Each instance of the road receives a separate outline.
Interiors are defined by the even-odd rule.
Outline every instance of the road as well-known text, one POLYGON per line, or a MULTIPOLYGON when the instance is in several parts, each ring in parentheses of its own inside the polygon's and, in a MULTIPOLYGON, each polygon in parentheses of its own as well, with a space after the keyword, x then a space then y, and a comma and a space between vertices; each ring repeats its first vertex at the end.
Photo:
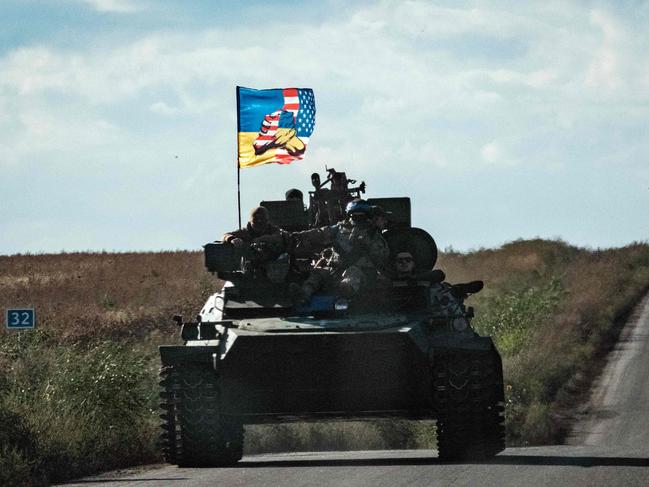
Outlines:
POLYGON ((297 453, 246 456, 236 467, 216 469, 185 469, 166 465, 152 466, 130 471, 113 472, 68 483, 73 486, 161 486, 198 487, 219 485, 228 486, 278 486, 303 487, 326 486, 382 487, 413 486, 559 486, 649 486, 649 295, 637 309, 625 327, 616 348, 609 354, 607 365, 594 387, 590 402, 565 445, 507 449, 491 461, 459 464, 443 464, 436 457, 436 452, 423 450, 297 453))

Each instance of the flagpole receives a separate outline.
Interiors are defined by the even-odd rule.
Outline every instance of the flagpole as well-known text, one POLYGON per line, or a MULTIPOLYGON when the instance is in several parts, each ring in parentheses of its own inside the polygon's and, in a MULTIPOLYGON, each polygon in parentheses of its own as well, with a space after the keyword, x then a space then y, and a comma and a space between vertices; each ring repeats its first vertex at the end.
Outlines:
POLYGON ((236 88, 237 112, 237 152, 236 156, 237 172, 237 190, 238 212, 238 228, 242 228, 241 215, 241 205, 240 182, 240 166, 239 159, 240 149, 239 145, 240 113, 240 108, 239 85, 236 88))
POLYGON ((241 205, 240 184, 240 168, 237 160, 237 188, 238 210, 238 222, 239 228, 242 228, 241 217, 241 205))

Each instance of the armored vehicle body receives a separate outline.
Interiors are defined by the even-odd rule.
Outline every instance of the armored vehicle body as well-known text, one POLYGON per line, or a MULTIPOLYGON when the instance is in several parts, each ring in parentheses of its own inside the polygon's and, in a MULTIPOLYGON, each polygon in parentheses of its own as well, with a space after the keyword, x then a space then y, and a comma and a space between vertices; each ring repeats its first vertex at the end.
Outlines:
MULTIPOLYGON (((396 278, 353 296, 342 296, 336 288, 319 290, 306 302, 296 303, 288 292, 291 283, 304 277, 312 258, 284 253, 259 262, 254 259, 265 252, 254 245, 242 250, 218 242, 205 245, 206 268, 226 281, 221 290, 209 298, 195 320, 186 322, 176 316, 185 345, 161 347, 162 423, 165 460, 181 466, 216 466, 233 464, 243 456, 243 425, 273 422, 376 418, 436 419, 439 457, 448 461, 489 458, 504 449, 504 397, 501 359, 490 338, 478 336, 471 327, 472 309, 464 306, 464 299, 482 288, 481 281, 453 285, 432 279, 425 273, 406 279, 396 278)), ((426 231, 410 227, 410 201, 405 197, 372 200, 391 210, 391 228, 383 234, 392 252, 406 245, 416 257, 418 269, 433 269, 437 255, 434 241, 426 231)), ((335 218, 334 212, 317 213, 288 202, 270 202, 271 219, 278 221, 292 212, 302 218, 304 229, 318 220, 335 218)))

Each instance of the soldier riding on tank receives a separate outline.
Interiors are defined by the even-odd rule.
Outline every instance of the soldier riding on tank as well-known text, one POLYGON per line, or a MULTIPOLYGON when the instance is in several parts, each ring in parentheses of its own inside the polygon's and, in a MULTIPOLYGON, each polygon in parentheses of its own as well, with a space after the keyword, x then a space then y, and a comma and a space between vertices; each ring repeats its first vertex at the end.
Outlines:
POLYGON ((266 275, 266 264, 278 258, 284 251, 285 246, 284 242, 289 234, 270 221, 269 211, 264 206, 258 206, 251 211, 249 220, 245 228, 226 233, 223 237, 223 242, 231 245, 238 249, 244 249, 244 262, 242 270, 245 275, 255 276, 266 275))
POLYGON ((309 193, 310 197, 309 211, 312 227, 318 227, 330 224, 331 225, 335 224, 345 218, 345 209, 347 204, 355 199, 360 198, 361 193, 365 193, 365 183, 363 182, 357 187, 349 187, 350 184, 356 184, 355 180, 347 178, 345 172, 340 172, 332 168, 327 170, 328 176, 326 180, 322 183, 318 173, 311 174, 311 180, 314 190, 309 193), (329 188, 324 187, 328 184, 330 184, 329 188))
POLYGON ((400 249, 396 254, 393 260, 393 269, 391 269, 390 276, 394 281, 408 284, 419 281, 426 281, 432 284, 442 282, 446 277, 444 272, 439 269, 417 269, 414 257, 410 251, 406 249, 400 249))
POLYGON ((291 287, 291 293, 297 302, 306 302, 314 292, 335 283, 342 294, 349 296, 356 294, 364 287, 387 281, 385 270, 388 262, 389 248, 381 233, 387 224, 386 213, 381 207, 371 205, 361 199, 356 199, 346 205, 347 218, 337 224, 291 234, 295 247, 305 247, 312 251, 324 250, 314 268, 301 286, 294 283, 291 287))
POLYGON ((268 210, 262 206, 258 206, 251 210, 249 220, 245 228, 238 229, 224 234, 222 241, 225 243, 231 244, 239 248, 243 247, 247 244, 253 243, 257 238, 267 235, 281 234, 280 228, 270 222, 270 218, 268 210))

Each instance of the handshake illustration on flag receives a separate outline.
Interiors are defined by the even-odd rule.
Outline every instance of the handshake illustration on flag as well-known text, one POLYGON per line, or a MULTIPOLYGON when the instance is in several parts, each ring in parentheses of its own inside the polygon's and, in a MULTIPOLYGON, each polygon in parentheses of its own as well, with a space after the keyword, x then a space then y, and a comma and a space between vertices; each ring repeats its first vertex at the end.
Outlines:
POLYGON ((278 110, 264 116, 259 133, 256 139, 253 143, 254 150, 256 155, 260 155, 273 148, 282 148, 286 150, 288 154, 294 157, 302 155, 305 151, 306 147, 302 140, 298 137, 293 113, 285 110, 278 110))
POLYGON ((294 161, 303 159, 315 126, 316 105, 313 90, 308 88, 288 88, 259 90, 237 86, 237 124, 238 168, 251 167, 269 163, 288 164, 294 161))

